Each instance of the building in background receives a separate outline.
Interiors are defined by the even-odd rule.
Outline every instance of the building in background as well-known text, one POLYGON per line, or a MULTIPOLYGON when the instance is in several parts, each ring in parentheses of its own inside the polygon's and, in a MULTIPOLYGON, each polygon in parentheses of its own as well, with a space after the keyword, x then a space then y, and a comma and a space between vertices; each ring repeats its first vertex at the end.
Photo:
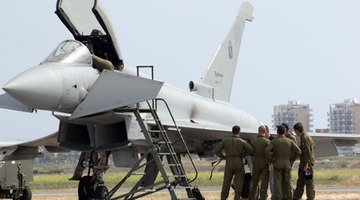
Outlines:
POLYGON ((289 124, 290 130, 295 124, 295 123, 299 122, 303 123, 304 131, 309 132, 313 131, 312 130, 313 124, 312 108, 311 110, 308 104, 303 104, 299 101, 289 101, 288 104, 274 106, 274 112, 272 116, 273 128, 282 123, 285 122, 289 124))
POLYGON ((329 128, 331 133, 347 133, 351 134, 360 133, 360 105, 357 101, 357 99, 345 99, 343 103, 333 104, 330 105, 330 113, 329 111, 328 116, 329 128))
POLYGON ((326 128, 327 129, 315 129, 315 133, 330 133, 330 129, 326 128))

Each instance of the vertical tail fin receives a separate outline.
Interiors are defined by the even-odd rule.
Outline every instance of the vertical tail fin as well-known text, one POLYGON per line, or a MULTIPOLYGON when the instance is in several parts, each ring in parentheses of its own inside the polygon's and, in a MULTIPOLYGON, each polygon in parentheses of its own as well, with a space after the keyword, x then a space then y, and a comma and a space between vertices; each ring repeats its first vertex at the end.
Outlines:
POLYGON ((218 100, 229 101, 231 94, 232 86, 239 53, 240 46, 244 28, 246 21, 253 21, 252 11, 253 13, 253 6, 248 2, 244 2, 241 7, 237 16, 233 24, 224 41, 220 45, 217 50, 217 51, 210 64, 207 68, 200 81, 200 83, 208 86, 213 89, 213 98, 218 100))

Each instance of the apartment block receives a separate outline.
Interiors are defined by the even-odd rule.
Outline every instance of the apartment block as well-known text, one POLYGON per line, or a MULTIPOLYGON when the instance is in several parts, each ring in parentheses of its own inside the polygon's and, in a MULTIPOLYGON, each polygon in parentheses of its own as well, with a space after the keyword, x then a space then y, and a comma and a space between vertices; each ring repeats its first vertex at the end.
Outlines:
POLYGON ((311 110, 308 104, 303 104, 299 101, 290 101, 286 104, 274 106, 274 112, 272 116, 273 120, 272 120, 274 130, 276 126, 284 122, 288 123, 291 129, 297 122, 301 122, 303 125, 305 131, 307 132, 312 131, 313 124, 313 120, 312 109, 311 110))
POLYGON ((360 105, 357 100, 358 99, 345 99, 343 103, 331 104, 330 107, 330 113, 329 111, 328 116, 329 128, 331 133, 346 133, 351 134, 360 133, 360 105))

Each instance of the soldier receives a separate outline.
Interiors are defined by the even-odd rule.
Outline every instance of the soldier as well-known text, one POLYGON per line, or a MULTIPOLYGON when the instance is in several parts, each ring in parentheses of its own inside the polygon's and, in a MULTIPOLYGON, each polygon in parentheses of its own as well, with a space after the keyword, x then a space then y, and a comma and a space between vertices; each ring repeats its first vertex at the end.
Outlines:
POLYGON ((285 135, 284 133, 285 137, 286 137, 290 139, 296 143, 297 143, 296 137, 290 133, 289 129, 289 125, 286 123, 282 123, 281 125, 285 127, 285 135))
MULTIPOLYGON (((271 200, 274 200, 275 195, 274 182, 274 170, 272 165, 270 162, 269 171, 269 183, 271 195, 271 200)), ((274 139, 276 138, 270 134, 270 131, 267 125, 265 125, 266 130, 265 137, 271 141, 274 139)))
POLYGON ((275 138, 275 137, 270 134, 270 131, 268 126, 266 125, 264 125, 266 130, 265 135, 265 137, 271 141, 271 140, 275 138))
POLYGON ((291 169, 290 158, 292 154, 297 156, 301 155, 301 151, 297 145, 293 141, 289 139, 284 136, 285 132, 285 127, 281 125, 277 127, 277 131, 278 137, 270 142, 270 144, 264 149, 268 159, 272 162, 274 169, 275 200, 279 200, 282 198, 281 187, 281 182, 284 181, 285 183, 285 187, 283 191, 287 200, 292 200, 291 191, 291 186, 290 177, 291 169))
POLYGON ((97 56, 92 54, 93 67, 101 71, 105 70, 103 69, 114 71, 114 69, 115 69, 113 65, 110 61, 97 56))
POLYGON ((235 195, 235 200, 240 200, 240 195, 242 192, 244 177, 245 172, 244 169, 243 157, 246 155, 250 155, 253 151, 252 147, 244 140, 240 138, 240 127, 235 125, 232 129, 233 136, 225 138, 218 144, 215 150, 215 154, 222 159, 226 160, 222 189, 221 194, 221 200, 226 200, 228 196, 231 183, 234 175, 235 195), (225 155, 223 152, 224 149, 225 155))
POLYGON ((314 154, 315 144, 311 137, 311 136, 304 132, 304 129, 302 124, 297 122, 294 126, 294 130, 297 135, 301 138, 300 149, 302 150, 302 154, 300 157, 300 163, 298 171, 298 177, 296 189, 295 189, 293 198, 297 200, 301 198, 303 194, 304 190, 304 186, 306 186, 306 190, 307 200, 311 200, 315 199, 315 192, 313 178, 312 176, 313 172, 313 167, 315 159, 314 154))
MULTIPOLYGON (((295 136, 290 133, 289 129, 289 125, 286 123, 282 123, 281 125, 285 127, 285 134, 284 134, 286 138, 291 139, 296 145, 297 143, 297 141, 295 136)), ((297 155, 291 155, 290 159, 291 167, 291 169, 297 157, 295 156, 297 155)), ((285 183, 283 181, 282 184, 282 192, 284 188, 285 187, 285 183)), ((284 199, 285 199, 285 195, 283 192, 282 197, 284 199)), ((291 192, 293 191, 293 187, 291 185, 291 192)), ((290 174, 290 180, 291 178, 291 172, 290 174)))
POLYGON ((264 149, 267 147, 270 142, 270 140, 265 137, 266 129, 263 125, 258 128, 258 136, 251 141, 251 146, 252 146, 254 150, 253 155, 253 167, 252 182, 250 191, 249 200, 254 200, 255 198, 257 188, 260 180, 261 180, 260 195, 260 200, 265 200, 267 197, 267 192, 269 177, 269 169, 268 171, 269 165, 267 160, 265 157, 265 153, 264 149))

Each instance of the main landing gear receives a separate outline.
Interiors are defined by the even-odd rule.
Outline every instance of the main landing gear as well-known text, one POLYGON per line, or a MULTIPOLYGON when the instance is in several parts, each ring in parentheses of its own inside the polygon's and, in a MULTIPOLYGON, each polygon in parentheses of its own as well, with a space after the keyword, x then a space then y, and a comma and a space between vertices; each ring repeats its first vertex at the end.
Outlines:
POLYGON ((85 176, 80 179, 78 187, 78 194, 79 200, 101 199, 105 199, 105 198, 108 194, 108 190, 106 186, 100 185, 96 187, 97 184, 95 182, 91 176, 85 176))
POLYGON ((108 158, 110 153, 108 152, 96 153, 98 152, 82 152, 79 161, 78 165, 75 171, 74 176, 69 180, 79 180, 78 189, 78 194, 79 200, 89 200, 94 199, 101 200, 105 199, 108 194, 108 190, 106 186, 103 185, 104 183, 103 179, 105 171, 109 168, 108 165, 108 158), (88 168, 88 172, 86 176, 82 176, 82 172, 84 171, 87 166, 88 168))

